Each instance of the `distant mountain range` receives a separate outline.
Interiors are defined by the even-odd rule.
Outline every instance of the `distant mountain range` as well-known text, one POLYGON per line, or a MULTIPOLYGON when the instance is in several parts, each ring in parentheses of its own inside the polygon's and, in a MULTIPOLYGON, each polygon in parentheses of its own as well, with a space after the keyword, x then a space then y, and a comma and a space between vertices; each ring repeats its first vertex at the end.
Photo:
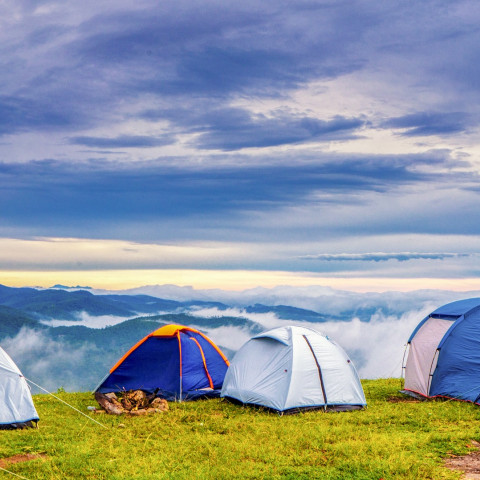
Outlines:
MULTIPOLYGON (((37 318, 46 319, 53 319, 76 320, 79 312, 84 312, 94 316, 111 315, 128 318, 140 314, 157 314, 161 312, 170 312, 192 310, 203 308, 216 308, 220 310, 228 310, 230 306, 220 302, 204 301, 195 300, 191 301, 179 301, 163 299, 148 295, 116 295, 108 294, 96 295, 86 290, 79 290, 69 291, 66 286, 57 285, 49 289, 23 288, 16 288, 0 285, 0 304, 15 309, 20 310, 37 318)), ((346 315, 350 320, 351 314, 367 319, 372 313, 370 308, 353 312, 342 312, 342 317, 327 315, 314 311, 286 305, 277 305, 273 306, 257 303, 253 305, 246 305, 244 308, 247 313, 275 313, 279 318, 302 321, 319 322, 335 320, 345 320, 346 315)))
MULTIPOLYGON (((197 317, 195 312, 205 309, 216 309, 221 312, 232 308, 223 303, 206 301, 178 301, 162 299, 147 295, 97 295, 85 290, 66 291, 62 285, 50 289, 14 288, 0 285, 0 341, 2 337, 14 335, 23 327, 46 329, 45 320, 59 320, 78 321, 80 312, 93 316, 113 316, 127 319, 137 318, 137 325, 146 322, 151 328, 151 322, 195 324, 200 327, 209 328, 232 325, 232 316, 208 318, 197 317)), ((284 305, 272 306, 256 304, 244 308, 245 313, 273 314, 280 319, 297 321, 320 322, 331 320, 341 320, 341 318, 329 316, 309 310, 284 305)), ((235 317, 236 325, 243 322, 245 327, 258 332, 260 325, 241 317, 235 317)), ((115 329, 122 329, 120 325, 115 329)))

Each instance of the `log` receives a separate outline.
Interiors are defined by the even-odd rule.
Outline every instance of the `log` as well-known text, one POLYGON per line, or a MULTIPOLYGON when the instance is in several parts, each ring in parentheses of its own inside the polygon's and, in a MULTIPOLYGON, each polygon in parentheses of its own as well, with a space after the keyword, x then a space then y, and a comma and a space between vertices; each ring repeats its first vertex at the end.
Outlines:
POLYGON ((95 399, 99 404, 107 413, 115 415, 120 415, 124 413, 124 409, 120 402, 119 403, 115 394, 111 395, 112 394, 103 394, 95 391, 95 399))
POLYGON ((154 413, 161 413, 169 410, 168 402, 164 399, 156 397, 152 395, 147 396, 145 392, 141 390, 129 391, 119 392, 118 396, 113 392, 105 394, 95 392, 95 398, 104 411, 110 414, 116 415, 127 414, 135 416, 139 416, 154 413))

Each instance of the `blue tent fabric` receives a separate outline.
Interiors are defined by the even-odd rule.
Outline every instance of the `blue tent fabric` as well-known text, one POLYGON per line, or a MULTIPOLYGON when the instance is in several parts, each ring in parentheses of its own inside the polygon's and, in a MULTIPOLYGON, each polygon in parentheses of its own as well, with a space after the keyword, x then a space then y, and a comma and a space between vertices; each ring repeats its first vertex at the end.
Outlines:
POLYGON ((475 309, 480 307, 480 298, 471 298, 469 299, 461 300, 450 303, 442 306, 435 310, 432 314, 442 315, 451 316, 449 315, 459 316, 463 315, 475 309))
MULTIPOLYGON (((480 297, 450 303, 439 308, 427 317, 417 326, 409 340, 409 344, 414 340, 421 327, 431 319, 440 319, 451 320, 452 322, 438 342, 435 353, 437 358, 425 358, 425 362, 431 362, 430 380, 427 391, 420 392, 414 391, 426 397, 445 397, 468 401, 480 404, 480 297)), ((409 380, 406 376, 405 381, 407 386, 409 380)), ((408 367, 410 355, 406 362, 408 367)))
POLYGON ((178 352, 178 338, 161 338, 153 337, 143 343, 128 356, 108 377, 97 390, 101 393, 115 392, 125 390, 133 390, 140 389, 151 393, 161 386, 161 390, 170 397, 179 391, 179 381, 180 359, 178 352))
POLYGON ((432 377, 429 396, 446 396, 475 402, 479 402, 480 390, 480 313, 478 310, 456 322, 447 333, 441 343, 436 369, 432 377))
POLYGON ((470 298, 472 299, 459 300, 439 307, 421 321, 414 330, 408 340, 409 344, 418 331, 429 318, 443 318, 455 320, 458 319, 466 313, 472 313, 475 309, 480 308, 480 298, 470 298))
POLYGON ((227 368, 226 363, 211 344, 202 337, 190 331, 186 331, 181 337, 182 365, 183 389, 187 392, 193 392, 208 385, 211 379, 212 383, 211 387, 215 390, 221 389, 227 368), (208 372, 204 367, 202 354, 208 360, 208 372))
POLYGON ((219 396, 228 365, 228 360, 214 343, 199 331, 188 327, 168 325, 153 332, 142 340, 128 352, 112 369, 107 377, 96 390, 100 393, 117 392, 125 390, 143 390, 150 393, 154 393, 168 400, 189 400, 201 397, 210 397, 219 396))

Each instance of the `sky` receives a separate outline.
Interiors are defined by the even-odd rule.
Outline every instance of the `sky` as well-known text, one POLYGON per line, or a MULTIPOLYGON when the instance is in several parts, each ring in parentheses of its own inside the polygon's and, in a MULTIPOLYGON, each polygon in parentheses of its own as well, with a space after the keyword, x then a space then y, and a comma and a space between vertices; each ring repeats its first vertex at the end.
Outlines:
POLYGON ((13 286, 67 284, 119 289, 151 284, 175 284, 206 288, 238 289, 282 285, 320 285, 357 290, 403 290, 427 288, 480 289, 480 183, 480 3, 473 1, 321 1, 273 2, 102 0, 78 2, 3 0, 0 11, 0 283, 13 286))

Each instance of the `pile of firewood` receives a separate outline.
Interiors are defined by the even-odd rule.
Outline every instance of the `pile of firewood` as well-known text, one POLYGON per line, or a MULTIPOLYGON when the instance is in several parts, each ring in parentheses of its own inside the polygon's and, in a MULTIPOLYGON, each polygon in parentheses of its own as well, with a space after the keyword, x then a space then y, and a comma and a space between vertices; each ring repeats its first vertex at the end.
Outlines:
POLYGON ((169 408, 166 400, 159 398, 154 395, 147 395, 143 390, 137 390, 133 391, 128 391, 117 393, 110 393, 104 394, 96 392, 94 397, 105 412, 115 415, 127 414, 132 415, 143 415, 168 411, 169 408))

